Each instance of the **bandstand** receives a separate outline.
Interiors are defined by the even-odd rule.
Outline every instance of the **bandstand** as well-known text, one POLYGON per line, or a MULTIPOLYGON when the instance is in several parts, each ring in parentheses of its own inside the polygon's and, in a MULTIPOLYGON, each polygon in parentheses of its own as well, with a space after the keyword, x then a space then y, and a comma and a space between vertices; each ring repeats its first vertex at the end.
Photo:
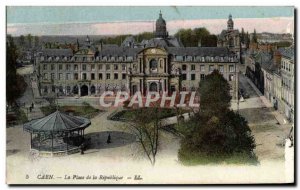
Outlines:
POLYGON ((37 151, 39 156, 60 156, 75 153, 80 151, 85 142, 84 131, 91 123, 89 119, 82 117, 75 116, 65 113, 58 111, 42 118, 30 121, 23 126, 24 131, 30 132, 31 146, 31 151, 37 151))

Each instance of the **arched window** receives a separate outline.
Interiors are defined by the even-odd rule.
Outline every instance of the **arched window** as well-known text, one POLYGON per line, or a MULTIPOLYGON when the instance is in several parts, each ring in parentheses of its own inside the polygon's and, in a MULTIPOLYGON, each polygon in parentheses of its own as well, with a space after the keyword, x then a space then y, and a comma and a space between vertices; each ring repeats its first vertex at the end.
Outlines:
POLYGON ((157 61, 154 59, 153 58, 150 62, 150 68, 152 69, 156 69, 157 67, 157 61))
POLYGON ((150 68, 151 73, 152 72, 156 72, 157 70, 157 61, 154 59, 153 58, 150 62, 150 66, 149 64, 150 68))

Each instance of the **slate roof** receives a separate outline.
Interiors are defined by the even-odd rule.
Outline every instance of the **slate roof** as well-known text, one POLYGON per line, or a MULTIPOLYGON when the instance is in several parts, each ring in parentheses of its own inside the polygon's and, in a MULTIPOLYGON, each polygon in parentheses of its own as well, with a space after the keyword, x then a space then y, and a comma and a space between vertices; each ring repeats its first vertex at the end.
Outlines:
POLYGON ((136 54, 144 48, 138 48, 122 47, 103 47, 103 48, 99 53, 100 56, 133 56, 138 55, 136 54))
POLYGON ((71 116, 65 113, 58 111, 55 112, 49 115, 39 119, 33 120, 25 124, 24 125, 24 130, 34 133, 35 132, 56 132, 73 131, 79 129, 88 127, 91 123, 89 119, 81 117, 73 116, 71 116))
POLYGON ((143 40, 141 43, 142 46, 147 47, 165 47, 163 48, 172 47, 183 47, 182 43, 176 38, 174 37, 170 37, 166 38, 153 38, 149 40, 143 40))
POLYGON ((230 52, 228 48, 224 47, 170 47, 166 50, 171 54, 175 55, 179 55, 183 56, 185 55, 196 56, 221 56, 232 55, 234 54, 230 52))
POLYGON ((278 50, 282 56, 288 57, 289 58, 293 60, 294 60, 294 46, 290 46, 292 47, 284 48, 279 48, 278 50))
POLYGON ((68 56, 73 56, 73 52, 72 49, 43 49, 42 52, 43 55, 46 56, 52 57, 55 56, 59 56, 59 57, 63 56, 70 57, 68 56))
POLYGON ((225 30, 221 30, 223 31, 219 34, 221 35, 218 35, 218 39, 221 40, 226 40, 226 36, 230 34, 231 33, 235 34, 236 35, 240 34, 238 33, 240 32, 236 29, 231 31, 225 30))

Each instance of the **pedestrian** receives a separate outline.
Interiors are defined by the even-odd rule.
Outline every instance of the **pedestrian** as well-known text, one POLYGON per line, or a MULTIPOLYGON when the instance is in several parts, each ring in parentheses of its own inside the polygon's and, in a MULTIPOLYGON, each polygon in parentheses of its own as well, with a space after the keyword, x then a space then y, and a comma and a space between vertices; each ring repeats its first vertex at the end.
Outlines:
POLYGON ((34 104, 33 101, 31 107, 34 108, 34 104))
POLYGON ((84 146, 82 144, 80 147, 81 151, 81 155, 85 154, 84 153, 84 146))
POLYGON ((32 107, 29 107, 29 111, 32 112, 32 107))
POLYGON ((111 143, 111 139, 110 132, 107 139, 107 144, 111 143))

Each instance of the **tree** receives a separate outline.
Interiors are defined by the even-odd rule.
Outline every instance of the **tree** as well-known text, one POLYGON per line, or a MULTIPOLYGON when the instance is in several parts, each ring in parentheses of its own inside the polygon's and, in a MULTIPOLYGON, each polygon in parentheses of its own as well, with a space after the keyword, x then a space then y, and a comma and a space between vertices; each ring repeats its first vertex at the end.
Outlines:
POLYGON ((250 36, 247 30, 246 37, 246 41, 245 39, 246 45, 246 47, 249 48, 250 42, 250 36))
POLYGON ((159 129, 162 125, 161 120, 162 109, 158 106, 154 106, 156 107, 146 108, 141 108, 136 112, 135 113, 132 122, 129 122, 129 126, 132 131, 137 137, 143 151, 146 155, 151 164, 154 166, 156 162, 156 157, 159 147, 159 129))
POLYGON ((217 36, 215 35, 209 35, 207 36, 202 39, 201 40, 201 46, 204 47, 216 47, 217 45, 217 36))
POLYGON ((39 46, 39 37, 38 36, 34 36, 34 46, 37 47, 39 46))
POLYGON ((256 29, 254 29, 252 40, 252 42, 257 43, 257 38, 256 29))
POLYGON ((197 47, 199 42, 201 41, 201 46, 208 47, 215 47, 217 44, 217 36, 213 35, 210 35, 210 33, 207 29, 202 27, 203 28, 188 29, 181 29, 175 34, 175 38, 176 37, 181 40, 181 41, 185 47, 197 47))
POLYGON ((231 95, 230 94, 230 87, 228 83, 224 77, 216 70, 214 70, 211 74, 206 77, 204 81, 200 83, 199 88, 201 111, 211 115, 217 115, 222 113, 227 110, 230 106, 231 95))
POLYGON ((31 48, 32 46, 32 38, 33 38, 31 34, 28 34, 26 37, 28 43, 28 47, 31 48))
POLYGON ((230 108, 230 102, 231 98, 230 93, 230 87, 228 83, 219 72, 215 70, 202 81, 199 86, 200 92, 200 109, 199 113, 194 115, 191 120, 183 124, 181 130, 183 133, 184 137, 181 142, 181 146, 178 155, 180 161, 189 164, 192 162, 194 164, 216 162, 230 161, 231 158, 236 157, 242 162, 247 162, 256 163, 256 157, 253 152, 255 146, 255 142, 250 129, 246 120, 237 113, 234 113, 230 108))
POLYGON ((7 36, 6 49, 6 60, 7 58, 6 65, 6 83, 7 81, 6 88, 6 97, 7 103, 12 106, 15 102, 17 98, 19 98, 26 88, 26 84, 23 77, 17 74, 16 69, 17 71, 17 65, 18 51, 12 36, 7 36))
POLYGON ((242 28, 241 35, 241 43, 245 43, 245 35, 244 28, 242 28))
POLYGON ((25 39, 24 35, 21 35, 19 38, 19 43, 22 48, 24 48, 25 44, 25 39))

